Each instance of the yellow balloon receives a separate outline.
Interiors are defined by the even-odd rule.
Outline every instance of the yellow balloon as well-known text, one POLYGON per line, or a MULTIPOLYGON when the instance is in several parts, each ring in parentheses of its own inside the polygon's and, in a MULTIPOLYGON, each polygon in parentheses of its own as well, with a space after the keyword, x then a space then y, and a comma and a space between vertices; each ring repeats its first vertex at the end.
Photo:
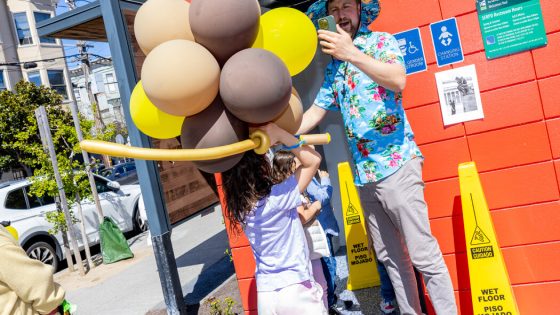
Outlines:
POLYGON ((9 227, 6 227, 6 230, 13 236, 16 241, 17 239, 18 241, 19 237, 17 230, 11 226, 7 226, 9 227))
POLYGON ((259 26, 259 30, 257 36, 254 43, 253 42, 252 48, 263 48, 263 27, 261 23, 259 26))
POLYGON ((130 104, 130 112, 133 121, 139 130, 150 137, 160 139, 167 139, 176 137, 180 135, 183 122, 185 117, 170 115, 158 109, 148 98, 140 81, 138 82, 131 95, 130 104))
POLYGON ((270 51, 276 54, 286 65, 291 75, 293 76, 301 72, 310 64, 314 57, 317 47, 317 33, 313 23, 305 14, 295 9, 283 7, 270 10, 261 16, 262 36, 263 41, 262 48, 270 51))

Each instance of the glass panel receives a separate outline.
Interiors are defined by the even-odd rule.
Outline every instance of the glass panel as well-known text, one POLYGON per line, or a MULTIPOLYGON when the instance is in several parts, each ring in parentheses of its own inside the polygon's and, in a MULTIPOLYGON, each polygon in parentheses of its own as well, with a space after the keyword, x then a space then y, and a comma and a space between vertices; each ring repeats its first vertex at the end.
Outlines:
POLYGON ((4 75, 4 70, 0 70, 0 91, 5 90, 7 89, 5 80, 4 75))
POLYGON ((56 203, 53 197, 46 195, 45 195, 41 197, 33 196, 29 196, 28 194, 28 199, 30 204, 30 208, 34 208, 56 203))
POLYGON ((19 44, 22 45, 33 44, 32 36, 30 30, 29 25, 25 11, 20 13, 14 13, 14 18, 19 44))
MULTIPOLYGON (((50 13, 36 12, 34 12, 34 16, 36 24, 40 22, 51 18, 51 17, 50 13)), ((40 41, 41 43, 45 43, 56 44, 56 40, 54 38, 46 37, 40 37, 40 41)))
POLYGON ((8 194, 6 199, 5 206, 8 209, 27 209, 27 207, 25 199, 24 190, 21 188, 16 190, 9 193, 8 194))
POLYGON ((50 87, 55 90, 61 95, 62 95, 64 99, 68 99, 67 91, 64 79, 64 75, 62 70, 47 70, 50 87))
POLYGON ((107 181, 98 177, 94 176, 96 186, 98 193, 102 193, 110 191, 110 189, 107 185, 107 181))
POLYGON ((42 82, 39 70, 34 72, 29 72, 28 74, 28 78, 29 82, 33 83, 38 86, 42 85, 42 82))

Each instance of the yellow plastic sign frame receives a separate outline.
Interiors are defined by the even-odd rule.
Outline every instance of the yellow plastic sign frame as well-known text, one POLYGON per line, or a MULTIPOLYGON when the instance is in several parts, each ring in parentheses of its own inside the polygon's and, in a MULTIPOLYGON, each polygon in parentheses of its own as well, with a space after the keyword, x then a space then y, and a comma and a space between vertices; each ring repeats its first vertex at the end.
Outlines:
POLYGON ((351 168, 348 162, 338 163, 338 169, 344 225, 349 274, 347 284, 347 290, 356 290, 380 285, 380 278, 377 269, 376 257, 373 254, 373 249, 370 250, 366 227, 366 223, 358 193, 354 183, 351 168))
POLYGON ((475 162, 461 163, 458 167, 467 253, 474 315, 518 315, 519 312, 510 282, 509 277, 496 236, 492 220, 476 167, 475 162))

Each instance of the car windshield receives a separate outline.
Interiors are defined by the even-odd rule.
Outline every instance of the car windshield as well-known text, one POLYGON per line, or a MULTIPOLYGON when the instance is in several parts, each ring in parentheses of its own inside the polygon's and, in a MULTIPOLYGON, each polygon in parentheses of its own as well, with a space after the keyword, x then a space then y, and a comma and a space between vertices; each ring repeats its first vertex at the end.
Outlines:
POLYGON ((112 173, 113 172, 113 168, 108 168, 110 169, 105 169, 100 172, 100 175, 105 177, 109 177, 112 173))

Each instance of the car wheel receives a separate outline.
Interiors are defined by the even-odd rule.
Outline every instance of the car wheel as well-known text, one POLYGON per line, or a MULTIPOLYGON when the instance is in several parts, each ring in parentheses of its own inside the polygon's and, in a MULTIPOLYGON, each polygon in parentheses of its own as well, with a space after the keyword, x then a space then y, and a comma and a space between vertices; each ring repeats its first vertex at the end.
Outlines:
POLYGON ((45 242, 40 241, 33 244, 25 251, 30 258, 38 260, 44 263, 52 266, 55 271, 57 270, 58 266, 58 260, 55 249, 49 244, 45 242))
POLYGON ((144 232, 148 230, 148 225, 147 221, 142 218, 140 214, 140 212, 138 208, 136 208, 134 214, 134 230, 140 233, 144 232))

